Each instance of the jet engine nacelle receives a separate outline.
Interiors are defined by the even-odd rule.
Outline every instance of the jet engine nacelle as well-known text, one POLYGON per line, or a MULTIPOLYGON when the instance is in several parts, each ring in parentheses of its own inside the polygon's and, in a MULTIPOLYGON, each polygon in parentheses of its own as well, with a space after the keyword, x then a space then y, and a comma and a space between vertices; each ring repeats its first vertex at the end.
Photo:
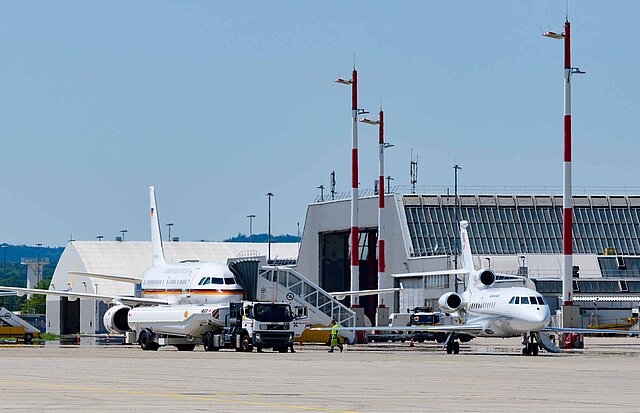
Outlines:
POLYGON ((479 274, 478 279, 481 284, 485 286, 489 286, 493 285, 496 279, 496 275, 494 271, 490 269, 485 269, 479 274))
POLYGON ((121 305, 115 305, 108 309, 105 313, 103 317, 103 321, 106 329, 111 333, 123 333, 131 331, 131 329, 128 323, 128 315, 131 308, 128 306, 119 304, 121 305))
POLYGON ((439 300, 438 303, 441 309, 445 312, 450 312, 457 311, 461 307, 462 303, 462 299, 460 295, 454 292, 450 292, 442 295, 439 300))

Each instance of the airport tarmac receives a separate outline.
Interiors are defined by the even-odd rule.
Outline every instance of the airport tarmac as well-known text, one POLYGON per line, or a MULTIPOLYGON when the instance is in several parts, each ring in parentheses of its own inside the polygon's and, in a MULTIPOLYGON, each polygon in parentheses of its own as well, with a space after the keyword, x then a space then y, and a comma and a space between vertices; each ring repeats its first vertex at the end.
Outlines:
POLYGON ((30 346, 6 345, 0 347, 0 411, 96 412, 113 411, 319 412, 525 411, 636 412, 640 411, 640 338, 586 338, 587 349, 561 354, 542 353, 537 357, 520 356, 520 339, 477 339, 463 345, 459 356, 448 355, 433 344, 381 344, 347 347, 344 353, 329 354, 324 346, 296 346, 297 353, 237 353, 233 351, 206 353, 199 349, 193 352, 179 352, 169 348, 154 352, 145 352, 134 346, 110 345, 59 346, 54 343, 30 346))

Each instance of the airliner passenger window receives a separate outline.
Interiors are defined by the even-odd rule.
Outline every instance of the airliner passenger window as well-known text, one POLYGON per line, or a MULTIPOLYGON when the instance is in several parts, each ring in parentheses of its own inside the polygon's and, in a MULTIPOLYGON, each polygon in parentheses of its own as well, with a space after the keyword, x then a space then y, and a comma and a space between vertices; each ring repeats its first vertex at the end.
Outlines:
POLYGON ((224 279, 224 283, 227 284, 235 284, 235 282, 234 278, 226 277, 224 279))
POLYGON ((224 282, 222 278, 214 277, 212 279, 212 284, 224 284, 224 282))
POLYGON ((529 304, 529 298, 527 297, 521 297, 521 304, 529 304))

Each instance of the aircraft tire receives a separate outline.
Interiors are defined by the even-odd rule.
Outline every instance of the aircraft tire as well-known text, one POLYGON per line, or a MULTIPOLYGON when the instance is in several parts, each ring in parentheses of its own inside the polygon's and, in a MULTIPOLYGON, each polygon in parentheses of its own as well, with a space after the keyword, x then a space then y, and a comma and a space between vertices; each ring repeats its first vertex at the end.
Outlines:
POLYGON ((459 354, 460 349, 460 345, 457 341, 453 343, 453 354, 459 354))
POLYGON ((447 354, 452 354, 453 352, 453 342, 451 341, 447 344, 446 348, 447 354))
POLYGON ((534 342, 529 344, 529 350, 528 348, 529 355, 536 356, 538 355, 538 349, 539 351, 538 344, 534 342))

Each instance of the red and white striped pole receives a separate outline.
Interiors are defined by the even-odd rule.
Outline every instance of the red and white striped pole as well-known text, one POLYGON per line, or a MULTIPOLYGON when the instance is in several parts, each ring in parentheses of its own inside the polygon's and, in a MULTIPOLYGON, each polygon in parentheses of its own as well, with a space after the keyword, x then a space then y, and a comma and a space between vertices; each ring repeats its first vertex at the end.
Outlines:
MULTIPOLYGON (((358 122, 357 87, 357 72, 354 67, 352 74, 351 84, 352 90, 352 187, 351 210, 351 227, 350 231, 351 249, 351 291, 359 291, 359 239, 358 216, 358 122)), ((351 296, 351 307, 359 306, 359 300, 358 296, 351 296)))
POLYGON ((570 59, 570 24, 568 20, 565 21, 564 42, 564 152, 563 175, 563 282, 562 293, 563 306, 573 304, 572 299, 572 271, 573 267, 572 252, 572 186, 571 163, 571 73, 572 71, 570 59))
MULTIPOLYGON (((355 291, 359 291, 359 239, 358 216, 358 116, 357 93, 357 72, 354 67, 351 80, 347 80, 339 78, 334 81, 337 83, 351 85, 352 93, 352 185, 351 208, 350 243, 351 290, 355 291)), ((351 296, 351 307, 359 307, 359 300, 357 296, 351 296)))
MULTIPOLYGON (((378 277, 377 288, 382 289, 381 285, 385 272, 385 243, 384 234, 383 215, 385 206, 384 163, 384 121, 382 108, 380 109, 379 116, 379 179, 378 190, 379 194, 378 217, 378 277)), ((378 307, 384 307, 383 295, 378 294, 378 307)))

